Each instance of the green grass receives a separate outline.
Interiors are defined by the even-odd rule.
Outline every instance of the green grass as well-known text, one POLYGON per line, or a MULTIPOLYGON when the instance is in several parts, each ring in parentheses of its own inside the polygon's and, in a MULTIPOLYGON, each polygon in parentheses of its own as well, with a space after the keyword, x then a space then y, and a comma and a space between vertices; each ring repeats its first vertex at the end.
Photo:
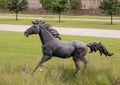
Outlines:
MULTIPOLYGON (((35 20, 37 19, 46 21, 46 22, 51 24, 52 26, 63 27, 67 27, 82 28, 88 28, 93 29, 91 28, 100 29, 115 29, 120 30, 120 23, 119 21, 115 22, 117 21, 113 21, 113 25, 110 25, 110 17, 108 16, 79 16, 63 15, 61 17, 61 23, 58 22, 58 15, 35 15, 23 14, 19 14, 19 18, 18 16, 19 20, 17 22, 15 19, 15 14, 0 14, 0 24, 10 24, 25 25, 31 25, 31 21, 35 20), (80 19, 78 20, 64 20, 66 19, 80 19), (109 21, 104 21, 104 20, 108 20, 109 21), (97 21, 93 21, 96 20, 97 20, 97 21), (101 21, 98 20, 103 20, 101 21)), ((118 16, 113 17, 114 20, 120 20, 120 17, 118 16)))
MULTIPOLYGON (((110 16, 96 16, 82 15, 75 16, 73 15, 61 15, 61 18, 65 18, 68 19, 66 18, 75 19, 96 19, 105 20, 109 20, 110 18, 110 16)), ((50 19, 54 18, 58 18, 58 15, 55 14, 51 15, 47 15, 33 14, 19 14, 19 17, 24 17, 33 18, 37 17, 38 18, 46 18, 50 19)), ((0 16, 4 16, 7 17, 5 16, 11 17, 15 17, 15 14, 4 14, 0 13, 0 16)), ((116 20, 120 20, 120 17, 118 16, 114 16, 113 19, 116 20)))
POLYGON ((69 20, 67 21, 63 21, 60 23, 56 22, 58 21, 48 20, 44 20, 47 22, 53 25, 54 26, 62 27, 66 27, 70 28, 68 27, 79 28, 84 28, 97 29, 111 29, 116 30, 114 29, 120 30, 120 23, 118 22, 117 22, 112 25, 109 24, 109 22, 93 21, 73 21, 69 20))
POLYGON ((83 67, 83 63, 81 61, 80 67, 81 65, 81 69, 79 72, 76 76, 77 77, 72 76, 72 73, 75 67, 73 62, 72 59, 73 58, 63 59, 57 58, 53 58, 44 64, 45 67, 42 68, 43 71, 41 72, 40 73, 39 68, 32 77, 30 74, 30 73, 37 63, 41 57, 42 56, 41 51, 41 44, 37 35, 29 36, 31 37, 27 38, 24 35, 23 37, 23 33, 15 32, 0 31, 0 37, 1 35, 0 42, 0 85, 110 85, 118 78, 120 78, 120 53, 119 55, 120 47, 120 39, 107 38, 89 37, 72 36, 68 36, 62 35, 62 40, 65 41, 78 40, 86 42, 97 40, 102 42, 109 50, 110 51, 114 52, 114 55, 111 57, 100 56, 98 52, 96 53, 90 54, 88 53, 86 57, 89 62, 88 61, 88 66, 85 72, 83 74, 82 71, 83 67))
MULTIPOLYGON (((41 19, 43 20, 55 27, 55 26, 60 27, 66 27, 70 28, 68 27, 81 28, 89 28, 94 29, 92 28, 99 29, 115 29, 120 30, 120 22, 116 22, 112 25, 109 24, 109 22, 93 21, 79 21, 81 20, 77 21, 69 20, 64 20, 60 23, 56 20, 47 20, 41 19)), ((31 25, 31 21, 33 20, 37 20, 35 19, 20 19, 17 21, 13 18, 0 18, 0 24, 10 24, 25 25, 31 25)))

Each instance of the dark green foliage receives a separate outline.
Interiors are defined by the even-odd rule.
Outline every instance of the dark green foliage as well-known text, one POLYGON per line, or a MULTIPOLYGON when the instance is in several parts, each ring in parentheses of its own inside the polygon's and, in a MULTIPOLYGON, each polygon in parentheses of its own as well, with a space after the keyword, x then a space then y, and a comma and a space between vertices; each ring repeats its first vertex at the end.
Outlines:
POLYGON ((0 0, 0 8, 3 8, 4 9, 8 7, 8 1, 11 1, 9 0, 0 0))
POLYGON ((50 10, 54 12, 54 13, 58 13, 59 15, 59 23, 60 21, 60 16, 62 12, 67 11, 69 7, 68 6, 68 0, 40 0, 41 3, 43 8, 47 10, 50 10))
POLYGON ((82 5, 81 0, 72 0, 70 4, 71 9, 75 10, 75 16, 77 14, 77 10, 81 9, 82 5))
POLYGON ((41 3, 43 8, 47 10, 51 10, 52 6, 52 0, 40 0, 40 4, 41 3))
POLYGON ((113 15, 115 15, 119 13, 120 11, 120 1, 116 0, 102 0, 100 3, 100 8, 103 12, 104 13, 107 15, 110 15, 111 17, 111 25, 112 23, 112 19, 113 15))
POLYGON ((10 0, 12 1, 8 2, 8 7, 9 11, 12 11, 16 13, 16 20, 18 20, 18 13, 21 11, 25 11, 27 9, 28 5, 28 4, 27 0, 10 0))
POLYGON ((68 8, 68 1, 66 0, 54 0, 53 4, 52 2, 53 8, 52 6, 52 11, 59 14, 59 23, 61 21, 60 18, 61 13, 68 10, 69 6, 68 8))
POLYGON ((53 12, 60 13, 58 12, 63 12, 67 10, 68 10, 68 4, 67 0, 57 0, 53 2, 53 10, 52 8, 53 12))

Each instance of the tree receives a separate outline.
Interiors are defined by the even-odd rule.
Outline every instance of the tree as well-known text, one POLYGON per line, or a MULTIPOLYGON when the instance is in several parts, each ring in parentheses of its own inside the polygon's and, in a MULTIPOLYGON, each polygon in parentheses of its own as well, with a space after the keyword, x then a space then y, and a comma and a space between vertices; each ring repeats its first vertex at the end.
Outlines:
POLYGON ((117 0, 101 0, 100 4, 100 8, 103 12, 104 13, 107 15, 110 15, 111 17, 111 24, 113 24, 113 20, 112 22, 113 18, 113 15, 116 15, 120 10, 120 2, 117 0))
POLYGON ((49 10, 51 10, 52 6, 52 0, 40 0, 40 4, 41 3, 43 8, 48 11, 49 10))
POLYGON ((18 13, 21 11, 25 11, 27 9, 28 5, 28 4, 27 0, 12 0, 8 3, 8 7, 9 11, 12 11, 16 13, 16 20, 18 20, 18 13))
POLYGON ((69 6, 68 8, 68 0, 53 0, 52 5, 52 11, 59 14, 59 22, 61 22, 60 17, 61 19, 61 13, 68 10, 69 6))
POLYGON ((81 9, 82 5, 81 0, 72 0, 70 4, 72 10, 73 9, 75 11, 75 15, 77 15, 77 10, 81 9))
POLYGON ((61 13, 68 10, 69 6, 68 8, 68 0, 40 0, 41 3, 43 8, 47 10, 50 10, 54 12, 54 13, 58 13, 59 15, 59 23, 61 20, 60 21, 61 15, 61 13))
POLYGON ((6 9, 8 6, 8 1, 11 1, 9 0, 0 0, 0 8, 6 9))

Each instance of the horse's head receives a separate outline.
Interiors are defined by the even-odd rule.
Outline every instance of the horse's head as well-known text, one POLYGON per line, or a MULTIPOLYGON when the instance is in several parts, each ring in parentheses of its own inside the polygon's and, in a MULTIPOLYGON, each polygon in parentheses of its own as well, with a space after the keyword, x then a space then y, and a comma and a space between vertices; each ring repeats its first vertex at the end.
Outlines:
POLYGON ((24 34, 27 38, 29 35, 35 34, 39 34, 39 33, 42 27, 43 30, 43 28, 49 32, 52 36, 61 40, 61 38, 57 30, 56 30, 52 28, 51 29, 51 25, 44 22, 45 21, 40 21, 36 20, 34 21, 32 21, 32 23, 33 25, 24 32, 24 34))
POLYGON ((40 30, 40 28, 39 23, 35 22, 31 22, 34 24, 32 26, 27 29, 24 33, 24 34, 27 38, 29 35, 35 34, 39 34, 40 30))

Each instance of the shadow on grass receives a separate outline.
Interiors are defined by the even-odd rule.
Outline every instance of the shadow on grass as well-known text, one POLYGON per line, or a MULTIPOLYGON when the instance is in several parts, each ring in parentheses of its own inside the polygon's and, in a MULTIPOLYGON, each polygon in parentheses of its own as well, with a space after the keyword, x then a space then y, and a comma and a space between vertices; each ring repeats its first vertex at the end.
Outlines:
POLYGON ((109 21, 108 23, 104 23, 104 25, 112 26, 117 25, 119 24, 117 23, 113 23, 112 25, 109 21))

